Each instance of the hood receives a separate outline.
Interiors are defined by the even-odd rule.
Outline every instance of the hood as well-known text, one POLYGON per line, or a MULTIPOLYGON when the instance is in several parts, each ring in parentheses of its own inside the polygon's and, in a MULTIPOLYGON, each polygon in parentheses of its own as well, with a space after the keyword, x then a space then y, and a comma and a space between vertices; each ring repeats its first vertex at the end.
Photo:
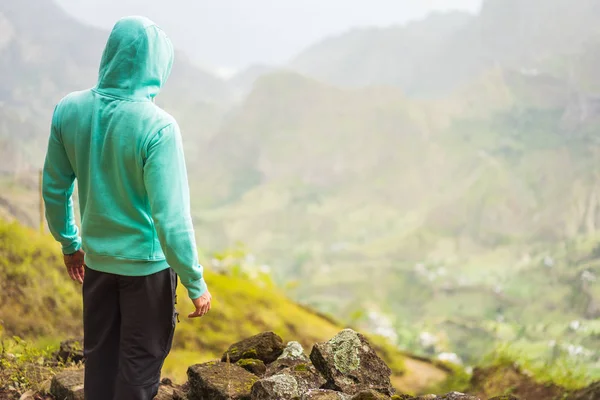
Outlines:
POLYGON ((174 51, 172 43, 165 33, 152 21, 144 17, 126 17, 116 23, 110 35, 103 54, 100 67, 98 83, 96 87, 97 92, 132 100, 152 100, 158 93, 169 77, 172 68, 174 57, 174 51))

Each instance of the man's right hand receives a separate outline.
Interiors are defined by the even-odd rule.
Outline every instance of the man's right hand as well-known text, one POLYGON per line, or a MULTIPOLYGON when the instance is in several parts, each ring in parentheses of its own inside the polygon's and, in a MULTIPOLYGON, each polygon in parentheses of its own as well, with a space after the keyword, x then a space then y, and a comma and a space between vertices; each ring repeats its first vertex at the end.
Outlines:
POLYGON ((195 312, 188 315, 188 318, 198 318, 204 316, 211 308, 211 303, 212 297, 208 289, 202 296, 197 299, 191 299, 196 309, 195 312))

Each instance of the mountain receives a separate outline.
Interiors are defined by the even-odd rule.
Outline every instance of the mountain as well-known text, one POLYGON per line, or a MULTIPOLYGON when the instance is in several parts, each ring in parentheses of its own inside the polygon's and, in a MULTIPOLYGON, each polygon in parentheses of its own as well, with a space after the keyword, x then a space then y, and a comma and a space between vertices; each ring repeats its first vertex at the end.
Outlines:
POLYGON ((600 272, 594 249, 599 242, 600 204, 598 196, 598 146, 595 133, 600 126, 596 99, 560 77, 496 68, 444 100, 412 101, 400 89, 388 87, 341 89, 292 73, 281 72, 260 78, 251 94, 210 142, 196 183, 199 193, 211 193, 204 199, 196 198, 195 216, 202 248, 217 248, 242 241, 272 267, 273 275, 296 299, 349 320, 356 319, 372 329, 384 329, 404 347, 430 355, 456 351, 466 363, 476 363, 494 343, 513 341, 544 360, 550 348, 539 346, 550 337, 560 341, 560 355, 569 346, 582 346, 585 355, 576 360, 599 377, 595 320, 599 315, 600 293, 595 282, 600 272), (570 331, 569 323, 579 320, 585 330, 570 331), (422 338, 435 335, 434 345, 422 338))
MULTIPOLYGON (((37 170, 43 163, 52 111, 57 102, 69 92, 95 86, 101 54, 109 33, 80 23, 68 15, 52 0, 21 0, 0 2, 0 115, 0 214, 16 217, 31 224, 37 224, 36 190, 38 175, 37 170)), ((177 118, 185 137, 190 168, 197 158, 197 149, 216 132, 231 98, 230 90, 225 82, 197 68, 177 51, 172 76, 156 101, 177 118)))
MULTIPOLYGON (((0 171, 11 172, 40 167, 46 144, 48 127, 54 105, 68 92, 92 87, 96 82, 100 58, 108 36, 108 32, 83 25, 69 16, 52 0, 26 0, 15 2, 1 2, 0 9, 0 70, 2 77, 0 84, 0 112, 3 116, 0 134, 1 141, 15 163, 4 161, 0 164, 0 171)), ((210 109, 210 104, 227 102, 230 95, 225 83, 193 66, 182 54, 178 53, 172 76, 159 100, 167 109, 182 110, 187 108, 210 109)), ((193 135, 202 135, 201 120, 189 118, 189 122, 182 125, 193 135)))
POLYGON ((345 86, 392 85, 402 88, 408 95, 420 97, 446 94, 495 67, 545 72, 558 62, 581 50, 587 42, 600 39, 598 27, 592 22, 600 16, 600 9, 594 0, 553 0, 549 1, 485 0, 478 16, 455 12, 434 14, 423 20, 402 26, 383 29, 355 30, 339 36, 327 39, 305 50, 292 61, 291 68, 324 81, 345 86), (561 15, 560 23, 556 22, 555 15, 561 15))
POLYGON ((227 81, 229 85, 235 93, 235 97, 239 100, 243 100, 252 90, 255 83, 261 77, 272 73, 276 71, 275 67, 264 65, 254 65, 237 73, 227 81))

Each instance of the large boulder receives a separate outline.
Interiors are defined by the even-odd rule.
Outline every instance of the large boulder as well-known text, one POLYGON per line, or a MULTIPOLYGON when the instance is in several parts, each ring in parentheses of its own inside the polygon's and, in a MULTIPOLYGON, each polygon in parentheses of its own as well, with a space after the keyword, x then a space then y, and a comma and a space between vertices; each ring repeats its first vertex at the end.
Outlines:
POLYGON ((230 362, 235 363, 241 359, 257 359, 262 361, 266 364, 269 364, 276 360, 283 352, 284 348, 283 341, 279 336, 272 332, 264 332, 234 344, 230 346, 228 350, 223 355, 221 361, 225 362, 229 359, 230 362))
POLYGON ((70 339, 60 343, 60 347, 57 354, 57 359, 62 362, 73 362, 78 363, 84 360, 83 347, 83 339, 70 339))
POLYGON ((310 358, 317 369, 327 380, 327 384, 325 388, 335 390, 354 395, 362 391, 371 389, 383 394, 390 396, 394 393, 390 380, 392 371, 376 353, 364 336, 350 329, 345 329, 327 342, 317 344, 313 347, 310 358))
POLYGON ((234 364, 215 361, 203 364, 199 364, 189 367, 187 372, 188 376, 189 390, 188 397, 192 400, 250 400, 250 395, 252 387, 258 379, 255 375, 234 364))
POLYGON ((301 400, 348 400, 352 397, 343 393, 331 390, 325 389, 314 389, 310 390, 302 395, 301 400))
POLYGON ((55 399, 66 400, 84 400, 84 369, 79 369, 77 370, 66 370, 53 377, 50 388, 50 393, 55 399))

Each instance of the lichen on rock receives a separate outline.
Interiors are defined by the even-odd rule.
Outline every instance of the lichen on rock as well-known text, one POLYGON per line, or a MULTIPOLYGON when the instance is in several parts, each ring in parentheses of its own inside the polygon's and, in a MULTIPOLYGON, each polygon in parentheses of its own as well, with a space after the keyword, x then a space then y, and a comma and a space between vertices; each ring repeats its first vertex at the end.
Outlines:
POLYGON ((372 348, 364 336, 350 329, 346 329, 327 342, 317 344, 313 347, 310 357, 315 367, 323 376, 327 382, 324 388, 340 391, 348 394, 355 395, 364 390, 374 390, 390 397, 394 392, 390 380, 391 370, 372 348))
POLYGON ((251 392, 251 400, 258 400, 289 399, 299 398, 300 392, 297 380, 292 376, 285 374, 280 374, 260 380, 253 385, 251 392))
POLYGON ((251 388, 258 379, 255 375, 234 364, 218 362, 211 362, 192 366, 188 370, 188 376, 190 389, 188 396, 191 400, 250 400, 251 388))

